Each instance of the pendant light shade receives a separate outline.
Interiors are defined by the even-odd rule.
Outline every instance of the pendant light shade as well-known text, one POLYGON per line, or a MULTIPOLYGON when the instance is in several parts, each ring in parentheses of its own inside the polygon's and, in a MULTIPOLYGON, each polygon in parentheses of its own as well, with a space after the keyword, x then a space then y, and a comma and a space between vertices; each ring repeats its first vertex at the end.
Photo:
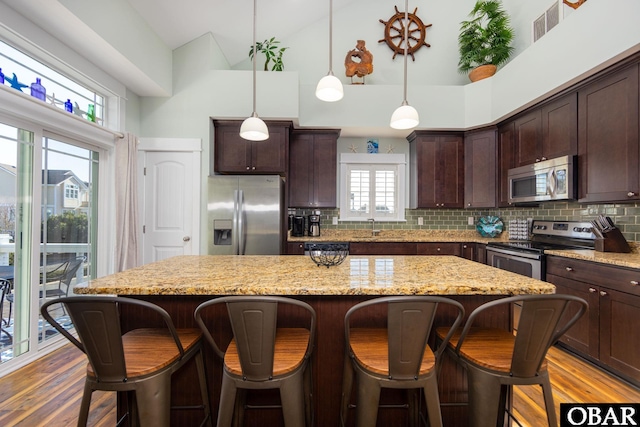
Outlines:
POLYGON ((240 137, 247 140, 256 141, 262 141, 269 138, 269 134, 267 126, 264 121, 259 118, 256 112, 256 33, 256 6, 257 0, 254 0, 253 23, 253 102, 253 111, 252 115, 243 121, 240 130, 240 137))
POLYGON ((344 93, 342 83, 338 78, 334 76, 332 72, 329 72, 329 74, 321 79, 318 84, 315 92, 318 99, 327 102, 334 102, 339 100, 343 98, 344 93))
POLYGON ((416 127, 419 123, 419 116, 417 110, 409 105, 407 101, 407 63, 409 38, 408 33, 410 22, 408 16, 408 0, 405 0, 404 38, 404 88, 403 101, 400 107, 397 108, 392 115, 390 122, 390 126, 395 129, 404 130, 416 127))
POLYGON ((390 125, 392 128, 402 130, 415 128, 419 123, 419 116, 417 110, 405 101, 404 100, 403 104, 394 111, 391 118, 390 125))
POLYGON ((329 73, 319 81, 315 93, 317 98, 326 102, 334 102, 343 98, 344 93, 342 83, 338 78, 334 76, 332 69, 332 0, 329 0, 330 7, 329 16, 329 73))
POLYGON ((267 126, 264 121, 259 118, 254 111, 254 115, 244 120, 241 126, 240 131, 240 136, 244 139, 254 141, 261 141, 265 140, 269 138, 269 134, 267 126))

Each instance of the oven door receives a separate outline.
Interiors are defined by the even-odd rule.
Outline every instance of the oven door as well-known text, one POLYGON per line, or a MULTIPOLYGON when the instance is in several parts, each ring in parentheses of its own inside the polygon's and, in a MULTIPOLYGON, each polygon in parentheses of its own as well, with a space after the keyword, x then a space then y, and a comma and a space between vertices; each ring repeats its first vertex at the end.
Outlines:
POLYGON ((492 247, 488 246, 486 251, 487 259, 487 264, 497 268, 540 280, 544 280, 544 256, 541 254, 533 254, 492 247))

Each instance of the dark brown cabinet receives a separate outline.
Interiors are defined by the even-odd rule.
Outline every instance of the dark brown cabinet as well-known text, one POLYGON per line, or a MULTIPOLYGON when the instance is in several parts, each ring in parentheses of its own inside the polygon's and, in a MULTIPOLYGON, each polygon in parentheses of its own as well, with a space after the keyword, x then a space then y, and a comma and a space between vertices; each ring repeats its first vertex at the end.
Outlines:
POLYGON ((416 255, 416 243, 406 242, 351 242, 349 246, 349 255, 416 255))
POLYGON ((300 242, 287 242, 287 255, 304 255, 304 243, 300 242))
POLYGON ((516 166, 522 166, 534 163, 541 160, 538 152, 541 145, 542 135, 542 127, 541 112, 538 108, 516 119, 514 123, 515 129, 516 155, 516 166))
POLYGON ((480 131, 466 133, 464 140, 464 160, 465 164, 464 183, 464 206, 467 208, 488 208, 496 206, 496 181, 497 177, 496 162, 497 155, 496 146, 496 128, 491 128, 480 131))
POLYGON ((336 200, 337 154, 337 140, 340 134, 340 130, 292 130, 291 135, 289 157, 289 177, 288 181, 289 195, 289 207, 311 208, 333 208, 337 206, 336 200))
POLYGON ((578 91, 579 152, 579 202, 587 202, 640 200, 639 161, 639 88, 638 63, 596 80, 578 91))
POLYGON ((214 169, 217 173, 240 174, 285 174, 288 162, 289 137, 291 122, 279 121, 265 121, 269 130, 269 139, 262 141, 249 141, 240 137, 239 132, 242 121, 231 121, 214 120, 215 135, 214 146, 214 169))
POLYGON ((462 256, 461 243, 424 243, 420 242, 422 243, 417 243, 417 255, 452 255, 460 257, 462 256))
POLYGON ((547 280, 556 286, 556 293, 565 293, 581 297, 589 303, 588 312, 560 339, 564 345, 633 382, 636 385, 640 385, 640 354, 637 350, 640 346, 640 285, 640 272, 636 270, 553 256, 548 256, 547 261, 547 280))
POLYGON ((577 151, 577 94, 574 92, 548 102, 532 110, 514 120, 516 148, 516 166, 522 166, 566 155, 575 155, 577 151))
POLYGON ((515 126, 514 122, 508 122, 498 128, 498 188, 498 207, 506 207, 510 206, 509 199, 508 170, 516 166, 515 147, 515 126))
POLYGON ((419 131, 415 131, 407 137, 410 143, 411 173, 410 184, 411 188, 410 195, 410 208, 460 208, 464 206, 464 144, 462 134, 454 133, 438 133, 419 131))

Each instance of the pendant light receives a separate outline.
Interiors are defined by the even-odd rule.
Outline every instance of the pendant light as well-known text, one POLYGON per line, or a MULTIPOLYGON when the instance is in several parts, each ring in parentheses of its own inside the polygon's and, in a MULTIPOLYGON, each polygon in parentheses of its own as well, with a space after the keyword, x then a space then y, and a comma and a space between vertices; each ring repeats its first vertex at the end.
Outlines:
POLYGON ((329 71, 327 75, 320 80, 317 86, 315 94, 321 100, 327 102, 334 102, 343 98, 343 87, 341 82, 338 78, 334 76, 332 69, 332 4, 333 0, 329 0, 330 7, 329 16, 329 71))
POLYGON ((256 33, 256 4, 257 0, 254 0, 253 15, 253 111, 252 115, 243 121, 240 130, 240 136, 244 139, 254 141, 261 141, 269 138, 269 134, 267 126, 264 121, 259 118, 256 112, 256 33))
POLYGON ((405 0, 404 38, 404 95, 402 104, 393 113, 390 122, 390 126, 395 129, 400 129, 402 130, 414 128, 419 124, 419 118, 417 110, 409 105, 407 101, 407 63, 409 38, 408 35, 408 29, 410 22, 408 16, 408 0, 405 0))

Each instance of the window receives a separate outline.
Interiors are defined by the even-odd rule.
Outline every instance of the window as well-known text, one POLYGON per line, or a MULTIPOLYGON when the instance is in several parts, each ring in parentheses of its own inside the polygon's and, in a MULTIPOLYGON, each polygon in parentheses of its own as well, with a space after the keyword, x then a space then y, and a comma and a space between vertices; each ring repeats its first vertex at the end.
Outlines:
POLYGON ((78 199, 79 191, 78 186, 70 183, 66 183, 65 186, 65 198, 72 199, 78 199))
POLYGON ((405 178, 406 160, 404 154, 369 154, 343 153, 341 157, 340 204, 340 221, 362 221, 371 218, 383 221, 404 221, 405 196, 405 178))

